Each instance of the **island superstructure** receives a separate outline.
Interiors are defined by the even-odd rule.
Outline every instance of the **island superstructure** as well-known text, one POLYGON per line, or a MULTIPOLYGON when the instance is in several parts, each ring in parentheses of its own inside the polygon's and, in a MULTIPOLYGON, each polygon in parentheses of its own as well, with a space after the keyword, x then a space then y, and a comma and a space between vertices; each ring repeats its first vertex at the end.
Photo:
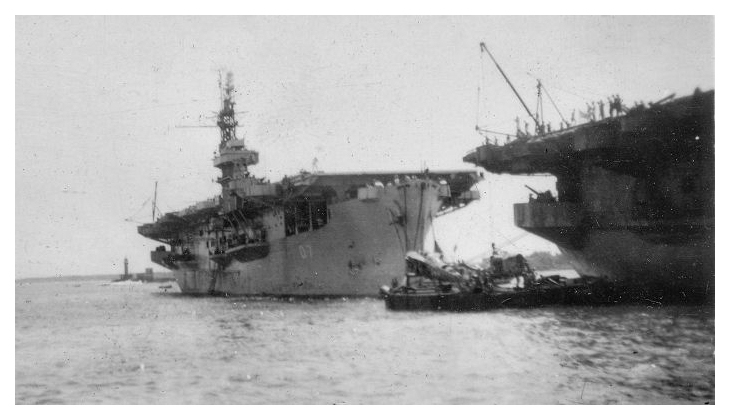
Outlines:
POLYGON ((432 222, 442 211, 460 207, 478 198, 478 192, 471 189, 478 178, 475 171, 316 173, 303 172, 274 183, 253 176, 248 169, 259 162, 258 152, 247 148, 243 138, 237 138, 233 79, 230 74, 221 90, 221 106, 217 122, 220 132, 220 143, 213 164, 222 171, 217 181, 221 186, 221 195, 183 210, 166 214, 156 221, 139 227, 139 234, 163 243, 150 255, 154 262, 172 271, 182 291, 188 293, 216 293, 234 295, 306 295, 310 296, 377 295, 380 284, 403 276, 405 253, 411 250, 433 252, 436 248, 432 222))

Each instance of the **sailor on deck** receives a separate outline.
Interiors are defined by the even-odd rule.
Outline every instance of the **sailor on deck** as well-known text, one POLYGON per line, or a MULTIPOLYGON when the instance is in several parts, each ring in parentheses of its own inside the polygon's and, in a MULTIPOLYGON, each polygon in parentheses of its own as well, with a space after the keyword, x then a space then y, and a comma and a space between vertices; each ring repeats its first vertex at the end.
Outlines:
POLYGON ((609 107, 610 115, 613 116, 613 115, 614 109, 617 117, 621 114, 623 106, 622 105, 622 101, 619 95, 617 94, 611 96, 609 107))
POLYGON ((589 108, 588 107, 588 111, 591 115, 591 121, 595 121, 596 119, 596 104, 595 102, 591 102, 591 104, 589 108))

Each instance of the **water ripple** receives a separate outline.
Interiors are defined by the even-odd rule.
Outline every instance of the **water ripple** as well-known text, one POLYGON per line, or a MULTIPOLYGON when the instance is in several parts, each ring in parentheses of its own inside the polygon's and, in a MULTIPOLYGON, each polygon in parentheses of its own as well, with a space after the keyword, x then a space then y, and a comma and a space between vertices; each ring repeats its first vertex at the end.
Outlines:
POLYGON ((377 404, 411 403, 432 404, 578 404, 715 403, 714 308, 705 306, 643 306, 561 307, 462 314, 388 312, 378 299, 323 300, 251 298, 200 298, 160 292, 155 285, 133 284, 100 286, 105 282, 16 283, 16 404, 163 404, 186 403, 211 404, 377 404))

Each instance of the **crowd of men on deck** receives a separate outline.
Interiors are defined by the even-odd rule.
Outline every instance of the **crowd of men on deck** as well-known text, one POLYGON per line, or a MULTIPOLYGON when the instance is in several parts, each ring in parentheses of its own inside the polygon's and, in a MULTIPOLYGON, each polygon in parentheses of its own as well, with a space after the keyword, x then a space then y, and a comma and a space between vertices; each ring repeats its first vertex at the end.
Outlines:
MULTIPOLYGON (((609 113, 609 117, 619 116, 626 113, 628 110, 623 104, 622 100, 619 95, 611 95, 606 101, 600 100, 597 102, 594 101, 590 103, 586 102, 586 112, 580 112, 580 117, 586 122, 592 122, 606 118, 606 106, 608 103, 609 113)), ((515 118, 516 128, 516 138, 531 137, 529 122, 524 121, 524 132, 521 128, 519 116, 515 118)), ((559 130, 567 129, 577 124, 576 117, 576 109, 572 111, 570 121, 564 120, 560 122, 559 130)), ((542 122, 536 129, 534 134, 538 135, 552 132, 552 128, 551 124, 542 122)))
MULTIPOLYGON (((579 111, 580 117, 584 123, 589 123, 609 118, 618 117, 624 115, 634 115, 656 107, 675 98, 675 93, 672 93, 656 101, 650 102, 646 105, 643 101, 637 102, 635 101, 632 108, 625 106, 620 96, 616 94, 606 98, 606 103, 602 100, 589 102, 586 102, 586 112, 579 111), (606 115, 606 105, 608 105, 608 115, 606 115)), ((530 115, 536 123, 535 132, 531 133, 528 121, 521 121, 519 117, 515 117, 516 131, 514 140, 522 140, 531 138, 533 136, 539 136, 554 132, 551 125, 548 121, 547 125, 538 113, 534 117, 530 112, 530 115), (524 123, 524 130, 522 130, 522 123, 524 123)), ((570 121, 566 120, 560 113, 561 121, 559 127, 559 131, 565 130, 577 125, 576 116, 576 111, 574 108, 571 115, 570 121)), ((491 132, 482 128, 477 125, 476 129, 481 133, 488 133, 499 134, 505 136, 504 144, 510 143, 513 139, 510 134, 495 132, 491 132)), ((485 144, 490 144, 499 145, 499 141, 497 138, 491 139, 485 136, 485 144)), ((698 87, 694 92, 695 97, 703 92, 698 87)))
MULTIPOLYGON (((607 97, 605 103, 603 100, 588 102, 586 104, 585 112, 579 111, 579 116, 583 122, 593 122, 607 118, 611 118, 626 114, 630 110, 624 105, 620 96, 616 94, 607 97), (608 105, 608 115, 606 115, 606 105, 608 105)), ((516 126, 516 130, 514 139, 521 139, 530 137, 533 135, 541 135, 553 132, 553 128, 550 122, 543 122, 537 125, 534 133, 530 133, 530 125, 528 121, 522 121, 518 116, 514 119, 516 126)), ((564 119, 560 122, 558 130, 561 131, 577 125, 576 114, 576 109, 572 110, 570 121, 564 119)), ((513 139, 510 135, 506 135, 505 143, 509 143, 513 139)), ((635 108, 644 108, 644 103, 635 103, 635 108)), ((497 145, 497 139, 493 140, 497 145)))

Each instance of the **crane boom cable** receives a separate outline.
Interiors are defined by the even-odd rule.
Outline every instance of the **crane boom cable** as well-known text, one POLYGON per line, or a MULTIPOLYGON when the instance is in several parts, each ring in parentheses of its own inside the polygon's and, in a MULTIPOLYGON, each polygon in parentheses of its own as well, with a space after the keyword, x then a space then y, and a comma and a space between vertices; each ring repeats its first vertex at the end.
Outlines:
POLYGON ((126 221, 130 221, 137 222, 134 220, 145 207, 147 203, 151 200, 151 197, 148 197, 142 204, 138 210, 132 215, 124 220, 126 221))
POLYGON ((477 111, 477 119, 476 124, 478 128, 479 125, 479 119, 481 116, 481 105, 482 101, 481 90, 485 85, 485 79, 484 60, 482 55, 480 59, 480 79, 478 80, 477 111))
POLYGON ((552 104, 559 115, 562 121, 566 124, 568 124, 568 122, 564 117, 560 111, 556 104, 547 90, 544 85, 542 86, 543 90, 552 104))
POLYGON ((480 95, 481 97, 480 90, 480 86, 478 86, 477 89, 477 103, 476 116, 475 121, 476 127, 479 127, 480 106, 480 95))
POLYGON ((511 135, 510 133, 506 133, 492 130, 485 129, 481 127, 478 127, 478 131, 493 134, 503 135, 506 136, 511 135))
MULTIPOLYGON (((542 84, 539 78, 538 81, 537 88, 536 107, 535 116, 539 123, 538 126, 542 126, 544 122, 544 113, 542 103, 542 94, 541 96, 542 84)), ((536 127, 536 131, 540 127, 536 127)))

